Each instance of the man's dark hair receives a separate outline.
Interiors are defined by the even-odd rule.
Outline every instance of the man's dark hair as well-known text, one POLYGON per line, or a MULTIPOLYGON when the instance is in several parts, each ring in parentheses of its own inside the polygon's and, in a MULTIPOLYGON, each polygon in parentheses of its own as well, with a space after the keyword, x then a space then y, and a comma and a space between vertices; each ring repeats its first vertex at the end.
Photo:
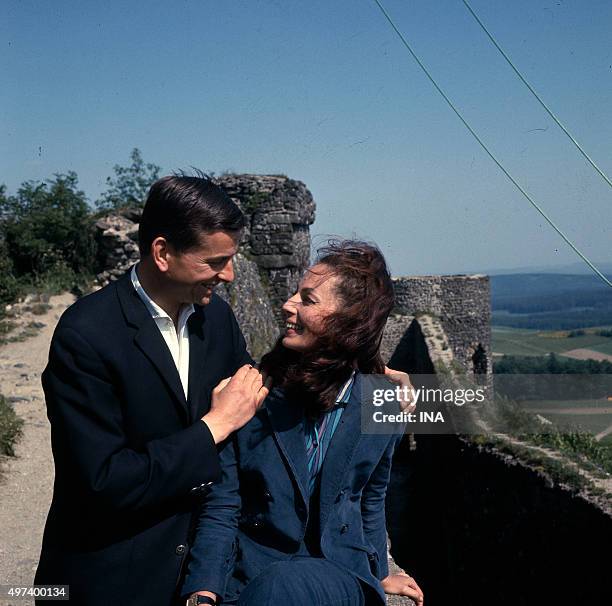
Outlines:
POLYGON ((139 248, 141 257, 149 255, 152 242, 157 237, 163 237, 179 252, 184 252, 200 244, 202 234, 218 231, 236 232, 244 228, 245 224, 244 216, 240 209, 224 191, 207 176, 190 176, 174 175, 161 178, 152 185, 145 203, 139 227, 139 248))

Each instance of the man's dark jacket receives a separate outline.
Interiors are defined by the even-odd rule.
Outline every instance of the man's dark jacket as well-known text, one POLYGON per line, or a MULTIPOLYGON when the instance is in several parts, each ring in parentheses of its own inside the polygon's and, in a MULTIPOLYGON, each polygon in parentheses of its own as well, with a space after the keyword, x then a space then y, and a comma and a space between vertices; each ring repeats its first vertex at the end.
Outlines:
POLYGON ((188 396, 186 400, 175 364, 160 331, 133 286, 128 272, 118 281, 76 302, 63 314, 53 335, 48 364, 42 378, 51 430, 55 472, 54 494, 44 533, 41 557, 35 580, 37 584, 69 584, 71 604, 93 606, 168 606, 177 600, 176 590, 189 549, 192 513, 208 489, 206 485, 221 477, 217 451, 211 434, 200 418, 209 410, 211 392, 217 383, 251 360, 246 351, 244 340, 230 307, 215 294, 205 308, 197 305, 188 322, 190 347, 188 396))

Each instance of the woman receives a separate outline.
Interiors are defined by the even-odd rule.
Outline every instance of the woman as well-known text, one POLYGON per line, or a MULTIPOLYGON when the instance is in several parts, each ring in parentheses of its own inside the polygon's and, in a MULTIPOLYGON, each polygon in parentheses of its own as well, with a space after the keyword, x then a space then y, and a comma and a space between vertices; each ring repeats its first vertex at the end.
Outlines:
POLYGON ((229 603, 247 606, 270 604, 385 604, 384 592, 409 595, 422 603, 422 592, 414 580, 406 574, 388 576, 384 503, 394 448, 403 434, 371 435, 361 434, 361 407, 362 373, 382 373, 386 370, 379 353, 382 332, 394 302, 392 282, 380 250, 362 242, 348 241, 332 243, 321 251, 319 262, 307 271, 296 293, 282 306, 287 328, 273 350, 262 359, 262 369, 273 377, 276 386, 253 419, 227 442, 220 453, 223 471, 222 481, 213 486, 200 516, 182 593, 192 596, 190 603, 229 603))

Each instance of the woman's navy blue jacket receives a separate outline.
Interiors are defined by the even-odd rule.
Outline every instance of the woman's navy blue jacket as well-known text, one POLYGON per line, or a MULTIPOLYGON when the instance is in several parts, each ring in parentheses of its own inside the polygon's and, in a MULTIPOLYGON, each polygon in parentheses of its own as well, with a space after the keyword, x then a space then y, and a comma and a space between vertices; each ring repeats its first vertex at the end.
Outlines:
POLYGON ((224 446, 220 455, 223 478, 213 486, 201 511, 183 590, 184 595, 200 590, 212 591, 228 600, 234 598, 246 584, 272 563, 302 553, 307 528, 316 527, 321 556, 344 566, 375 590, 384 604, 385 598, 379 581, 388 574, 385 514, 385 500, 393 452, 402 435, 400 424, 396 426, 397 433, 384 435, 363 434, 361 430, 361 408, 362 375, 356 374, 351 396, 330 444, 320 474, 320 497, 316 509, 310 510, 302 409, 286 399, 282 390, 275 387, 253 419, 233 436, 224 446), (309 514, 318 518, 309 522, 309 514))

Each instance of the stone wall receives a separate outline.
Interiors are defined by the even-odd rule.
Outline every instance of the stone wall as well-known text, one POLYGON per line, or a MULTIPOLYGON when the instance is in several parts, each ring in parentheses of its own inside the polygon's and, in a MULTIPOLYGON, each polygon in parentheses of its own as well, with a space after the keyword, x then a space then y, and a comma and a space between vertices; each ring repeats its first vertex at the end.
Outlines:
POLYGON ((609 593, 609 558, 601 556, 597 544, 605 550, 612 540, 612 525, 610 517, 566 488, 555 484, 546 475, 526 466, 514 457, 504 456, 454 436, 416 435, 416 449, 405 447, 396 452, 386 501, 388 530, 396 562, 415 577, 424 591, 427 605, 498 606, 584 604, 604 604, 609 593), (568 576, 579 581, 568 583, 568 576))
MULTIPOLYGON (((449 344, 449 339, 438 316, 422 313, 417 317, 406 315, 395 314, 390 317, 386 325, 381 344, 381 356, 386 363, 401 356, 404 364, 408 364, 411 373, 424 374, 435 372, 435 367, 441 364, 448 369, 454 368, 454 356, 449 344)), ((393 367, 393 363, 388 364, 393 367)))
POLYGON ((270 302, 278 324, 282 324, 280 308, 289 296, 295 292, 301 275, 310 262, 310 240, 309 227, 314 222, 316 205, 310 192, 303 183, 284 176, 266 175, 233 174, 220 177, 216 180, 240 207, 246 215, 247 225, 242 243, 245 254, 256 263, 264 281, 269 287, 270 302))
POLYGON ((255 360, 259 360, 263 354, 267 352, 279 336, 279 330, 271 305, 268 290, 262 281, 257 265, 245 257, 241 252, 234 257, 234 265, 235 279, 231 284, 218 286, 214 291, 231 305, 247 342, 247 349, 255 360))
POLYGON ((489 375, 492 371, 490 283, 488 276, 480 275, 450 275, 446 276, 410 276, 394 278, 394 284, 396 296, 396 313, 418 317, 422 314, 432 315, 438 317, 457 363, 469 373, 485 371, 489 375))
POLYGON ((94 233, 98 249, 97 262, 99 271, 96 276, 97 283, 101 287, 118 278, 130 267, 139 260, 138 237, 138 223, 142 213, 141 209, 123 209, 123 210, 111 213, 99 219, 94 225, 94 233))

